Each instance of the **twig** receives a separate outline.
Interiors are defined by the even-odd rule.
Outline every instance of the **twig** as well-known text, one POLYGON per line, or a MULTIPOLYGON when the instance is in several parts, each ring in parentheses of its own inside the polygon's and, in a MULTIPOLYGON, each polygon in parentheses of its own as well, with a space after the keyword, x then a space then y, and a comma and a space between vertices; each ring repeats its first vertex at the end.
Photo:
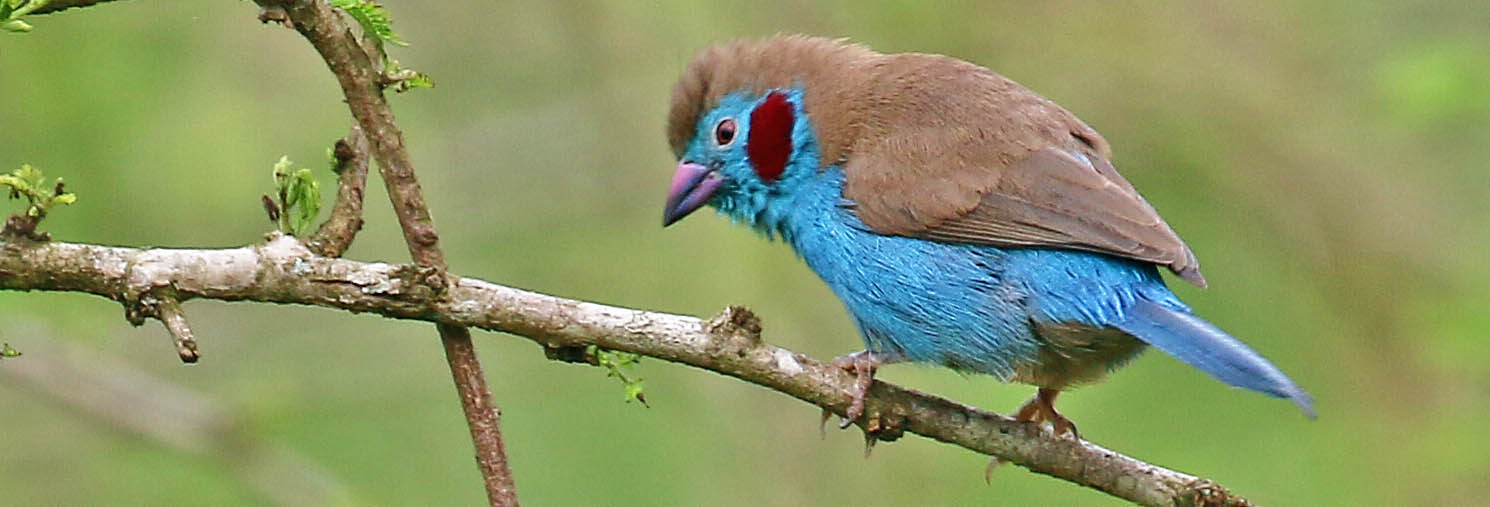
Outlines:
POLYGON ((166 296, 161 298, 156 304, 157 317, 167 329, 172 338, 176 350, 182 362, 188 364, 197 362, 200 357, 194 335, 188 324, 184 313, 178 301, 171 297, 166 296))
POLYGON ((329 257, 340 257, 350 246, 355 236, 364 225, 363 208, 365 185, 369 162, 369 142, 361 127, 353 123, 347 137, 336 142, 332 152, 337 164, 338 188, 336 200, 327 219, 307 242, 311 249, 321 255, 329 257))
MULTIPOLYGON (((181 301, 193 298, 309 305, 505 332, 527 337, 551 349, 597 346, 691 365, 765 386, 840 414, 848 408, 854 377, 832 366, 758 340, 759 325, 748 312, 733 309, 707 322, 696 318, 594 304, 515 289, 475 279, 455 277, 444 287, 430 287, 430 268, 318 257, 294 239, 275 234, 269 243, 248 247, 218 250, 137 249, 56 242, 36 243, 23 240, 0 240, 0 290, 84 291, 126 303, 157 287, 171 287, 181 301)), ((1136 460, 1088 442, 1053 438, 1037 424, 1019 422, 962 404, 875 381, 868 397, 863 425, 882 439, 893 439, 902 430, 1008 460, 1018 465, 1144 505, 1247 505, 1246 501, 1211 481, 1136 460)))
MULTIPOLYGON (((381 44, 369 43, 355 34, 344 17, 323 0, 255 0, 265 9, 281 8, 288 17, 289 24, 312 44, 336 76, 352 114, 372 142, 372 150, 413 260, 416 264, 436 269, 435 277, 444 279, 447 266, 428 207, 423 197, 401 132, 383 93, 381 44)), ((507 459, 499 427, 500 414, 493 401, 468 330, 459 326, 439 324, 438 329, 472 437, 478 464, 484 479, 490 505, 513 506, 518 504, 515 485, 507 459)))

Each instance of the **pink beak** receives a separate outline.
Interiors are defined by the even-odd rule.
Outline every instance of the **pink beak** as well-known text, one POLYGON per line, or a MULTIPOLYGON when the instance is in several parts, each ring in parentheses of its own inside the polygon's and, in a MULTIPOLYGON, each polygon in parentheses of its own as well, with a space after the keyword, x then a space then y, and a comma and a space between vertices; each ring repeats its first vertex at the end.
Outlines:
POLYGON ((723 181, 723 176, 703 165, 685 161, 679 163, 674 175, 664 211, 663 226, 668 226, 703 206, 718 189, 723 181))

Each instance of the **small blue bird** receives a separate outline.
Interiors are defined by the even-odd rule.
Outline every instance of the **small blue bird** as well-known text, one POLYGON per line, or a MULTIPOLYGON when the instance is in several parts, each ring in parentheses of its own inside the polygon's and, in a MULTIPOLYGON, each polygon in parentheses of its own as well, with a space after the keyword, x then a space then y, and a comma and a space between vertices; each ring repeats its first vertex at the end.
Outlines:
POLYGON ((1311 397, 1258 353, 1192 313, 1161 280, 1160 265, 1195 285, 1205 286, 1195 255, 1112 165, 1109 144, 1095 131, 1058 105, 983 67, 941 55, 884 54, 840 41, 800 36, 781 36, 716 46, 697 55, 674 88, 667 135, 678 162, 662 220, 667 226, 705 205, 772 238, 781 237, 831 287, 852 316, 868 348, 834 362, 858 376, 857 393, 847 415, 853 421, 863 414, 863 398, 879 365, 903 361, 926 362, 1038 386, 1037 394, 1015 414, 1019 420, 1049 422, 1059 433, 1078 438, 1074 425, 1053 408, 1058 392, 1102 378, 1151 345, 1228 384, 1291 400, 1313 418, 1311 397))

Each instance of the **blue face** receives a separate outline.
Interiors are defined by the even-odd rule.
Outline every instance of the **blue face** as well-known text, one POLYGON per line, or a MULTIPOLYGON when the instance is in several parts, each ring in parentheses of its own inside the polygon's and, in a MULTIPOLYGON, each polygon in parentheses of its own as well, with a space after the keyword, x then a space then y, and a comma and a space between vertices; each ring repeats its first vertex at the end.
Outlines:
POLYGON ((711 205, 732 219, 766 231, 773 227, 782 207, 799 182, 818 169, 818 149, 808 117, 803 111, 801 89, 773 89, 764 94, 733 93, 722 98, 717 107, 702 115, 698 122, 695 135, 682 156, 665 213, 664 222, 670 224, 705 204, 711 205))

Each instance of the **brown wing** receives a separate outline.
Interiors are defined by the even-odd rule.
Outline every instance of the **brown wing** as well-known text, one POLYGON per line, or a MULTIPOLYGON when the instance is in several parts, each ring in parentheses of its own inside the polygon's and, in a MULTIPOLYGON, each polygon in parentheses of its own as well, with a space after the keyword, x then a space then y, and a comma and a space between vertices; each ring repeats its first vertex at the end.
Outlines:
POLYGON ((951 242, 1028 247, 1057 247, 1105 253, 1167 266, 1182 278, 1201 287, 1206 286, 1196 258, 1179 237, 1108 161, 1106 141, 1064 109, 985 69, 960 62, 914 56, 924 60, 912 66, 919 77, 929 73, 937 79, 918 78, 914 83, 891 75, 877 96, 896 94, 898 106, 873 120, 847 158, 845 195, 861 220, 876 232, 951 242))
MULTIPOLYGON (((1093 160, 1090 165, 1068 152, 1046 148, 1010 164, 991 187, 981 194, 970 210, 907 230, 893 231, 865 222, 877 231, 942 241, 1009 246, 1069 248, 1111 254, 1166 266, 1187 281, 1202 287, 1206 284, 1192 252, 1158 214, 1104 159, 1093 160)), ((952 180, 924 184, 910 191, 925 199, 942 201, 933 208, 954 209, 958 194, 945 188, 952 180)), ((908 208, 897 210, 907 219, 930 219, 934 216, 915 216, 925 211, 908 208)), ((862 218, 866 207, 884 203, 851 198, 862 218)))

